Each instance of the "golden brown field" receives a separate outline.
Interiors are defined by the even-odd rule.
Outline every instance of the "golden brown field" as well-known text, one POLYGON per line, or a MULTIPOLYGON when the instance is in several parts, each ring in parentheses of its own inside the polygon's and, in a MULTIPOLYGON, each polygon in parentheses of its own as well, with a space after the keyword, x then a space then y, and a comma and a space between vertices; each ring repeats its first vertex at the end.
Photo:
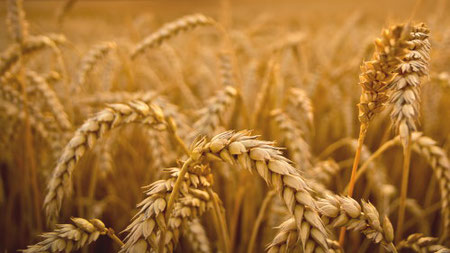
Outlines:
POLYGON ((450 3, 446 0, 377 1, 333 0, 306 1, 206 0, 182 1, 39 1, 7 0, 0 2, 0 224, 0 252, 7 252, 206 252, 450 252, 450 164, 448 158, 450 143, 450 3))

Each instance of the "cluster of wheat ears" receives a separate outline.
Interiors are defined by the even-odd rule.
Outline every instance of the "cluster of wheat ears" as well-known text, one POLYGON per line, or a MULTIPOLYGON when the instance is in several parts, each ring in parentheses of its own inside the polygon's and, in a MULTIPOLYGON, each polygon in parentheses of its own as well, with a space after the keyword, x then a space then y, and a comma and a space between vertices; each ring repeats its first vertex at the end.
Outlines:
MULTIPOLYGON (((450 252, 450 166, 446 149, 426 134, 449 134, 437 111, 445 109, 445 97, 450 81, 447 72, 432 72, 430 59, 433 37, 427 24, 410 20, 384 28, 376 38, 357 27, 363 17, 358 13, 349 17, 332 39, 306 31, 278 30, 263 17, 244 29, 232 29, 226 15, 230 6, 223 0, 223 17, 217 19, 201 14, 188 15, 161 25, 138 41, 121 39, 101 42, 84 51, 62 34, 33 34, 26 17, 22 0, 6 0, 7 26, 12 41, 0 55, 0 121, 1 125, 0 208, 3 218, 1 224, 3 250, 20 249, 24 252, 68 252, 80 250, 131 252, 366 252, 397 252, 411 250, 418 252, 450 252), (421 90, 423 85, 434 86, 433 95, 421 90), (321 41, 321 48, 315 52, 308 47, 321 41), (352 139, 354 125, 359 127, 358 139, 352 139), (427 123, 419 124, 420 114, 425 115, 427 123), (268 43, 267 34, 280 38, 268 43), (421 108, 421 96, 426 103, 426 109, 421 108)), ((435 41, 441 56, 437 63, 443 65, 450 57, 450 35, 435 41)), ((57 22, 60 29, 74 5, 73 1, 66 1, 57 13, 57 22)), ((161 23, 147 17, 137 21, 135 25, 161 23)))

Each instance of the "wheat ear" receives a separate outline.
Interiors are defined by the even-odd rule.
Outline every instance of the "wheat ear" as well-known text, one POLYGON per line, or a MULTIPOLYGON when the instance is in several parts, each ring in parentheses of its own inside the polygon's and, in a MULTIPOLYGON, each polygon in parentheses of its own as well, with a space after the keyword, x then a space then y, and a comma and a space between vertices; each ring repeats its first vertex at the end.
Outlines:
POLYGON ((32 71, 27 71, 26 75, 29 80, 32 84, 31 88, 36 90, 43 97, 41 101, 45 103, 52 112, 54 117, 60 128, 64 131, 69 131, 72 129, 72 125, 64 108, 55 92, 51 89, 45 79, 37 74, 36 72, 32 71))
POLYGON ((193 128, 196 130, 190 135, 190 139, 193 139, 197 136, 213 136, 218 127, 221 123, 221 118, 226 111, 229 110, 231 105, 235 99, 237 95, 237 90, 230 86, 226 86, 223 90, 219 91, 217 95, 213 97, 208 101, 206 106, 199 111, 199 119, 195 122, 193 128))
POLYGON ((311 160, 311 155, 310 148, 307 142, 305 141, 303 133, 299 126, 296 123, 296 122, 280 109, 274 109, 270 114, 280 130, 283 136, 283 139, 289 153, 289 156, 293 162, 300 166, 302 171, 306 171, 312 167, 311 160))
POLYGON ((69 193, 71 189, 71 177, 76 165, 84 154, 87 151, 93 147, 96 141, 112 129, 126 124, 135 123, 140 123, 151 126, 163 122, 163 115, 161 109, 157 106, 139 101, 133 101, 126 104, 113 104, 108 106, 108 108, 100 112, 95 116, 87 120, 76 132, 64 149, 63 153, 58 161, 48 185, 48 191, 44 201, 44 209, 45 207, 48 222, 52 223, 57 219, 65 192, 69 193))
POLYGON ((446 253, 450 252, 450 249, 442 245, 438 245, 438 238, 429 237, 423 236, 425 235, 418 233, 417 233, 409 235, 406 239, 402 241, 398 244, 398 248, 401 249, 408 248, 414 250, 415 252, 422 253, 434 253, 432 252, 446 253))
POLYGON ((377 210, 371 203, 363 201, 361 206, 356 200, 349 197, 345 197, 328 195, 326 198, 318 199, 317 204, 324 223, 334 228, 345 227, 352 230, 359 231, 365 235, 369 239, 384 246, 389 252, 396 252, 396 249, 393 243, 394 235, 394 231, 391 223, 387 217, 381 218, 377 210))
POLYGON ((132 51, 131 56, 133 59, 144 52, 146 49, 158 46, 165 41, 169 39, 177 34, 182 31, 186 31, 191 30, 199 26, 213 25, 215 22, 210 18, 201 14, 194 14, 192 15, 185 16, 173 21, 165 24, 159 29, 155 33, 151 34, 138 43, 132 51))
POLYGON ((194 219, 201 216, 211 204, 209 194, 204 190, 211 186, 211 179, 209 168, 202 166, 194 166, 188 169, 193 173, 188 172, 184 174, 184 179, 181 184, 181 191, 182 197, 175 203, 175 207, 170 219, 167 223, 165 217, 168 210, 168 203, 172 192, 180 175, 180 168, 175 168, 167 169, 170 174, 170 178, 165 180, 160 180, 155 182, 149 186, 146 192, 147 197, 137 206, 141 208, 131 224, 126 228, 125 232, 129 232, 126 238, 125 245, 122 247, 121 252, 145 252, 158 249, 158 242, 163 235, 165 244, 162 247, 173 250, 178 240, 181 225, 194 219))
MULTIPOLYGON (((296 224, 295 219, 292 217, 282 223, 278 228, 279 230, 272 241, 267 248, 267 253, 273 253, 292 252, 290 251, 296 252, 295 249, 299 247, 298 242, 302 236, 304 237, 305 235, 299 233, 296 224)), ((338 242, 327 239, 327 243, 329 248, 327 252, 332 253, 342 253, 343 251, 338 242)), ((312 249, 307 249, 303 252, 312 252, 312 249)), ((316 252, 322 252, 319 250, 313 252, 316 252)))
POLYGON ((237 164, 246 169, 256 172, 270 185, 276 189, 284 201, 290 213, 295 217, 298 228, 302 231, 310 231, 307 237, 302 239, 302 246, 326 250, 328 247, 326 242, 327 236, 326 232, 317 212, 315 202, 311 195, 309 187, 291 164, 289 160, 282 156, 280 149, 273 146, 273 142, 257 140, 257 136, 251 136, 249 131, 244 131, 236 132, 228 131, 213 137, 209 143, 203 139, 194 144, 191 154, 191 158, 195 161, 222 161, 231 164, 237 164))
POLYGON ((198 219, 194 219, 186 227, 184 232, 186 237, 193 252, 206 253, 211 253, 212 251, 208 237, 204 228, 198 219))
POLYGON ((23 9, 23 0, 7 0, 7 25, 14 41, 21 45, 28 35, 28 24, 25 18, 25 13, 23 9))
POLYGON ((117 236, 115 236, 113 230, 106 228, 105 224, 101 220, 97 219, 85 220, 87 219, 71 217, 71 219, 74 224, 57 224, 56 229, 52 232, 45 233, 41 235, 44 239, 44 240, 34 245, 29 246, 26 250, 21 251, 27 253, 42 252, 70 252, 75 251, 97 240, 100 235, 107 235, 120 245, 123 244, 117 236))
POLYGON ((81 61, 80 66, 77 77, 77 81, 76 85, 73 90, 78 89, 85 85, 88 76, 98 62, 105 57, 112 50, 116 48, 116 44, 113 42, 103 42, 95 46, 87 52, 87 54, 83 57, 81 61))
POLYGON ((31 36, 26 39, 21 46, 17 44, 14 44, 7 49, 1 54, 0 59, 0 76, 2 79, 6 72, 7 72, 18 62, 21 55, 24 56, 41 50, 45 48, 52 48, 56 45, 64 43, 66 39, 63 35, 55 34, 50 34, 45 36, 43 35, 35 36, 31 36))

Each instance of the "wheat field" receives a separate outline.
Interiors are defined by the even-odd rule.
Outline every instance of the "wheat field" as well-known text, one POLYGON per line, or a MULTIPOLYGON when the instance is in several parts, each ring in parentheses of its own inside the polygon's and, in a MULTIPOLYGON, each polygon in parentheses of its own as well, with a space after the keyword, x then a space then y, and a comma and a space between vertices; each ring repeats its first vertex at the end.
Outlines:
POLYGON ((203 252, 238 253, 271 252, 450 252, 450 126, 450 2, 443 0, 357 1, 353 0, 285 1, 262 0, 170 1, 7 0, 0 3, 0 213, 0 252, 203 252))

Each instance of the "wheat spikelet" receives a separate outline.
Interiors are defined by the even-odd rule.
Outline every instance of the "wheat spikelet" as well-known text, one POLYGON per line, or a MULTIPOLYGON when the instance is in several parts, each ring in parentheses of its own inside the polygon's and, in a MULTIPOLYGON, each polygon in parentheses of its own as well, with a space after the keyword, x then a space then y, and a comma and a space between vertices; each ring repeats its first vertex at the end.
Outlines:
POLYGON ((44 240, 34 245, 28 246, 26 250, 21 251, 27 253, 42 252, 70 252, 75 251, 97 240, 100 235, 106 235, 107 230, 103 222, 97 219, 88 220, 81 218, 70 218, 74 224, 57 224, 56 229, 52 232, 45 233, 41 235, 44 239, 44 240))
POLYGON ((287 148, 288 148, 289 156, 293 162, 294 162, 300 167, 302 171, 306 171, 312 167, 311 160, 311 155, 310 148, 308 144, 304 139, 303 133, 300 129, 296 122, 280 109, 275 109, 270 113, 273 119, 282 133, 284 142, 287 148))
POLYGON ((173 21, 165 24, 159 29, 155 33, 151 34, 145 38, 132 50, 131 57, 134 58, 143 53, 146 49, 159 46, 160 44, 169 39, 177 34, 182 31, 186 31, 191 30, 199 26, 205 26, 214 24, 214 21, 210 18, 201 14, 195 14, 191 15, 185 16, 173 21))
POLYGON ((23 9, 23 0, 7 0, 7 25, 14 41, 20 44, 22 44, 28 35, 28 24, 25 18, 25 13, 23 9))
POLYGON ((390 103, 393 107, 391 115, 392 123, 393 127, 400 135, 403 145, 406 146, 410 139, 410 134, 417 129, 416 124, 419 115, 420 89, 420 78, 424 76, 428 75, 428 71, 430 44, 428 39, 429 35, 429 29, 423 24, 409 28, 409 26, 405 27, 406 31, 405 46, 407 47, 400 57, 401 61, 396 73, 397 74, 390 85, 392 91, 390 103))
POLYGON ((36 72, 32 71, 27 71, 26 75, 30 82, 31 82, 32 86, 28 88, 35 89, 43 98, 39 101, 42 101, 49 107, 53 114, 60 128, 64 131, 68 131, 72 129, 72 125, 68 118, 68 116, 65 111, 64 108, 55 92, 51 89, 45 79, 37 74, 36 72))
POLYGON ((156 124, 160 124, 163 120, 163 114, 159 108, 151 104, 149 105, 141 101, 133 101, 126 104, 113 104, 108 106, 108 108, 100 112, 95 116, 89 119, 77 130, 72 138, 65 148, 53 171, 53 174, 48 185, 48 191, 44 201, 44 206, 46 213, 48 222, 52 223, 56 220, 60 210, 64 194, 70 192, 71 188, 71 176, 76 165, 86 151, 92 148, 96 141, 112 129, 126 124, 135 123, 140 123, 151 126, 156 124))
POLYGON ((125 245, 122 247, 121 252, 149 252, 153 249, 157 249, 158 236, 161 236, 161 230, 169 230, 165 235, 165 246, 168 252, 172 252, 178 240, 181 226, 194 219, 201 216, 207 209, 210 196, 204 189, 211 187, 209 169, 204 166, 198 166, 190 169, 191 173, 186 173, 181 188, 182 197, 176 202, 172 215, 167 225, 165 219, 165 213, 167 209, 167 203, 180 172, 179 168, 171 168, 166 170, 170 173, 170 179, 156 181, 147 187, 149 189, 145 192, 148 197, 137 206, 141 208, 130 225, 126 228, 125 232, 129 232, 126 238, 125 245), (199 174, 198 171, 204 171, 199 174))
MULTIPOLYGON (((300 252, 298 246, 298 242, 302 235, 299 234, 298 231, 295 220, 293 216, 282 223, 278 228, 279 230, 274 238, 267 248, 267 253, 290 252, 300 252)), ((338 242, 327 239, 327 243, 329 248, 327 252, 334 253, 342 253, 343 251, 340 247, 338 242)), ((305 249, 304 253, 305 252, 312 252, 312 249, 305 249)), ((313 252, 321 252, 319 249, 313 252)))
POLYGON ((94 46, 94 47, 87 52, 87 53, 82 59, 80 65, 79 71, 78 71, 76 87, 73 88, 78 89, 85 85, 88 76, 95 66, 95 64, 105 57, 112 50, 117 47, 114 42, 104 42, 94 46))
POLYGON ((190 135, 190 139, 194 139, 198 135, 205 136, 203 135, 209 136, 214 135, 217 129, 221 122, 221 117, 229 108, 235 99, 237 95, 237 90, 231 86, 227 86, 222 90, 215 96, 208 101, 206 106, 199 111, 199 116, 198 120, 194 123, 193 128, 196 130, 190 135))
POLYGON ((267 184, 271 185, 279 192, 289 211, 295 217, 298 228, 302 231, 310 231, 307 237, 301 240, 303 247, 314 248, 326 250, 327 246, 326 241, 327 237, 326 232, 316 210, 316 204, 310 193, 310 188, 290 163, 290 161, 281 155, 281 151, 278 148, 274 147, 272 142, 256 140, 257 136, 250 136, 248 131, 235 132, 230 131, 214 136, 209 143, 204 139, 194 144, 191 154, 191 158, 197 161, 207 160, 218 161, 223 161, 230 164, 237 164, 246 169, 257 172, 266 182, 267 184))
POLYGON ((356 201, 349 197, 345 197, 328 195, 327 198, 318 199, 317 203, 319 211, 325 224, 335 228, 344 227, 349 230, 360 231, 369 239, 384 246, 390 252, 395 251, 395 247, 393 245, 394 233, 392 225, 386 216, 384 219, 380 218, 379 214, 375 207, 370 203, 362 201, 362 206, 356 201))
POLYGON ((64 43, 66 39, 63 35, 55 34, 50 34, 45 36, 44 35, 34 36, 29 37, 23 42, 22 47, 18 44, 14 44, 4 51, 0 57, 0 78, 8 71, 18 62, 20 55, 24 56, 41 50, 48 47, 53 49, 56 45, 64 43))
POLYGON ((185 230, 185 235, 193 252, 205 253, 209 253, 212 252, 209 240, 206 234, 206 232, 204 228, 198 219, 194 219, 191 223, 190 222, 185 230))
POLYGON ((407 248, 414 250, 415 252, 422 253, 431 253, 433 252, 446 253, 450 252, 450 249, 442 245, 438 245, 438 239, 436 238, 431 237, 427 237, 422 234, 418 233, 416 233, 408 236, 408 238, 402 241, 398 244, 398 248, 400 249, 407 248))

